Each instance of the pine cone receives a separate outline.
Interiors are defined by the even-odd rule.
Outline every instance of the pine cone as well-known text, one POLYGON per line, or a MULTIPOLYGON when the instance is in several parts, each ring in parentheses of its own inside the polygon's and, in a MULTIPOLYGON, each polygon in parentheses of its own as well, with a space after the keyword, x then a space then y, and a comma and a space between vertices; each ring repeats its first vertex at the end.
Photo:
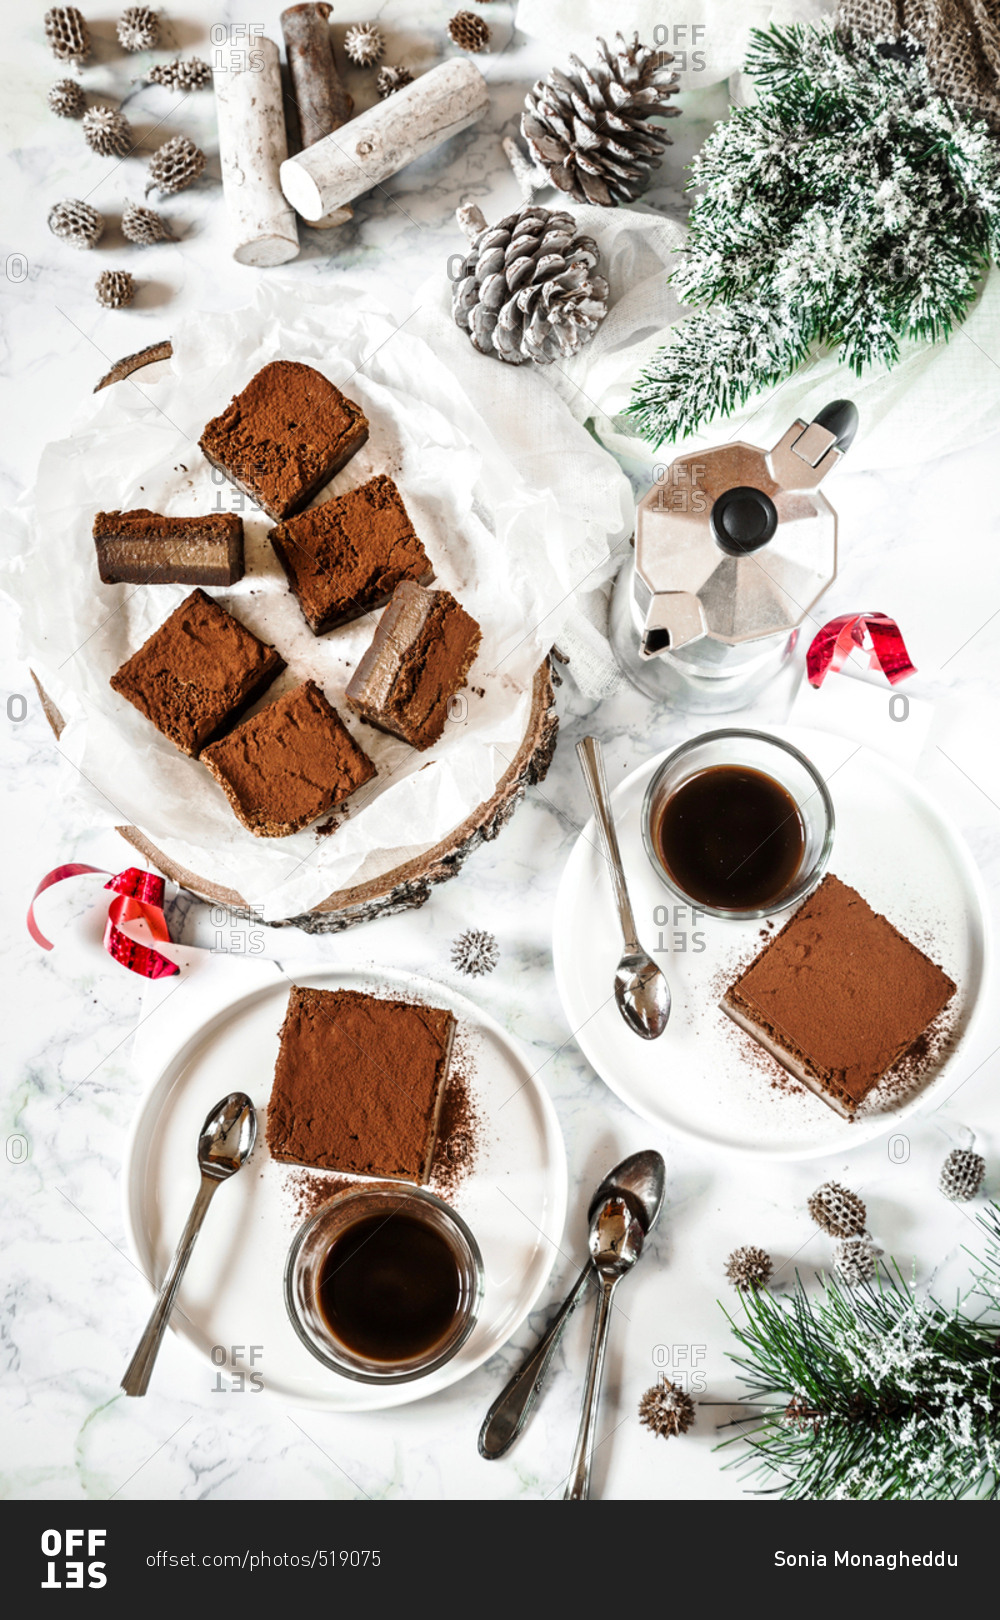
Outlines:
POLYGON ((71 7, 54 7, 45 13, 44 22, 45 33, 53 54, 58 60, 82 63, 89 58, 91 51, 91 42, 87 25, 79 9, 71 7))
POLYGON ((474 53, 478 53, 489 49, 491 32, 485 21, 474 13, 467 10, 461 10, 452 17, 448 24, 448 32, 453 42, 462 49, 474 53))
POLYGON ((647 123, 652 116, 675 117, 680 110, 668 104, 678 87, 677 76, 668 68, 672 55, 642 47, 636 34, 630 46, 619 32, 619 47, 613 55, 603 38, 598 40, 600 59, 588 69, 576 55, 570 57, 574 69, 567 74, 554 69, 527 94, 520 129, 535 160, 550 181, 576 201, 611 206, 635 200, 646 188, 651 170, 658 166, 670 138, 662 129, 647 123))
POLYGON ((125 157, 134 147, 134 136, 128 120, 118 111, 108 106, 97 106, 89 109, 84 116, 82 125, 84 137, 91 149, 100 155, 125 157))
POLYGON ((184 60, 178 58, 166 63, 155 64, 145 76, 145 83, 155 83, 174 90, 187 91, 209 87, 212 83, 212 71, 210 65, 202 59, 194 57, 184 60))
POLYGON ((452 315, 479 351, 516 365, 530 360, 543 365, 569 356, 588 341, 607 312, 608 285, 602 276, 592 273, 600 258, 593 239, 575 234, 575 223, 569 214, 529 205, 488 227, 477 209, 465 212, 476 233, 453 290, 452 315))
POLYGON ((661 1383, 647 1390, 640 1400, 638 1409, 640 1422, 655 1434, 667 1438, 687 1432, 695 1419, 695 1408, 691 1397, 683 1390, 665 1378, 661 1383))
POLYGON ((117 36, 123 49, 131 53, 155 48, 158 42, 160 29, 160 21, 158 13, 148 6, 131 6, 126 9, 117 25, 117 36))
POLYGON ((153 154, 149 167, 149 180, 146 187, 146 194, 153 190, 169 195, 180 191, 195 181, 203 172, 206 162, 205 154, 187 137, 178 135, 170 139, 153 154))
POLYGON ((383 35, 374 22, 354 24, 347 28, 344 38, 344 50, 350 61, 359 67, 366 68, 373 66, 385 52, 385 43, 383 35))
POLYGON ((451 958, 453 965, 467 975, 478 976, 491 972, 499 961, 500 949, 494 935, 487 930, 467 930, 453 943, 451 958))
POLYGON ((121 217, 121 230, 126 239, 138 245, 148 245, 166 240, 177 241, 168 224, 156 211, 144 206, 129 202, 124 205, 121 217))
POLYGON ((380 98, 384 99, 413 82, 413 74, 405 65, 387 65, 379 70, 376 79, 376 89, 380 98))
POLYGON ((882 1252, 866 1233, 838 1242, 835 1247, 834 1263, 837 1276, 844 1286, 853 1288, 873 1280, 877 1271, 877 1258, 882 1252))
POLYGON ((78 82, 70 79, 63 79, 52 85, 47 94, 48 107, 60 117, 79 117, 84 111, 86 104, 84 93, 78 82))
POLYGON ((961 1202, 969 1201, 977 1195, 985 1178, 986 1162, 982 1156, 969 1148, 956 1148, 951 1151, 944 1162, 940 1175, 939 1186, 942 1193, 951 1200, 961 1202))
POLYGON ((773 1266, 770 1256, 762 1248, 752 1245, 738 1248, 731 1253, 726 1262, 725 1273, 729 1281, 741 1292, 747 1292, 765 1286, 771 1277, 773 1266))
POLYGON ((131 304, 135 296, 136 288, 135 280, 127 270, 105 270, 100 274, 94 286, 98 302, 104 307, 110 309, 119 309, 131 304))
POLYGON ((80 249, 92 249, 104 231, 104 219, 97 209, 83 201, 68 199, 55 204, 48 215, 48 227, 54 235, 80 249))
POLYGON ((808 1200, 808 1211, 817 1226, 832 1237, 843 1239, 858 1236, 864 1232, 867 1220, 866 1206, 858 1195, 831 1181, 820 1186, 808 1200))

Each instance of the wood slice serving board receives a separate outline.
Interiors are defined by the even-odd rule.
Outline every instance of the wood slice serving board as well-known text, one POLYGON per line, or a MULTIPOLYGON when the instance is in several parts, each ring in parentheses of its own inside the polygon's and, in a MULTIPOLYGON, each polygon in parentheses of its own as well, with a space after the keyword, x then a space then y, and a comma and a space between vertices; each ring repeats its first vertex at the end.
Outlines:
MULTIPOLYGON (((470 854, 484 842, 494 839, 506 824, 529 787, 545 779, 554 751, 558 729, 554 690, 558 680, 547 658, 536 671, 525 729, 515 755, 488 798, 440 842, 371 879, 333 893, 308 912, 274 922, 272 926, 297 927, 309 933, 336 933, 371 919, 423 905, 435 887, 456 874, 470 854)), ((210 872, 194 873, 165 854, 136 826, 118 826, 117 831, 140 854, 174 883, 204 900, 248 912, 246 899, 233 889, 214 880, 210 872)), ((167 339, 119 361, 96 385, 95 391, 126 378, 140 368, 168 361, 173 350, 167 339)), ((57 709, 34 677, 48 722, 58 737, 63 721, 57 709)))

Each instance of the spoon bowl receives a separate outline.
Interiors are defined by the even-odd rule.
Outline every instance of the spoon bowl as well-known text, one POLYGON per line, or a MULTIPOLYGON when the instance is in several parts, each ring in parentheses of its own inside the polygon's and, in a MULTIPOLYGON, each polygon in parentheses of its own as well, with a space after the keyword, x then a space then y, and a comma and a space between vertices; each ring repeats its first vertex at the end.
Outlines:
POLYGON ((663 1032, 670 1016, 671 996, 669 986, 661 970, 643 950, 631 951, 626 949, 616 969, 614 988, 616 1002, 623 1017, 631 1029, 643 1039, 657 1039, 663 1032))
POLYGON ((236 1173, 251 1155, 256 1141, 257 1127, 256 1115, 252 1102, 245 1093, 235 1092, 227 1096, 213 1108, 205 1121, 198 1139, 197 1162, 202 1175, 215 1180, 223 1180, 236 1173))

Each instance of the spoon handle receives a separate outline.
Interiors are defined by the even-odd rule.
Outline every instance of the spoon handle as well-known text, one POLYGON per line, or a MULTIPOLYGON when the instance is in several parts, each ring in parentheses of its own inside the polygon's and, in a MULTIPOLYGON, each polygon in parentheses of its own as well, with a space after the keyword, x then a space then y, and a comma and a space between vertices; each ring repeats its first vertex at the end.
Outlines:
POLYGON ((479 1455, 488 1460, 494 1460, 505 1454, 521 1432, 540 1391, 550 1363, 565 1327, 592 1274, 592 1265, 588 1261, 543 1337, 513 1375, 489 1409, 479 1434, 478 1445, 479 1455))
POLYGON ((600 1278, 600 1292, 594 1324, 580 1424, 569 1481, 563 1500, 584 1500, 589 1498, 590 1475, 593 1452, 593 1439, 599 1405, 608 1331, 610 1324, 613 1292, 620 1278, 600 1278))
POLYGON ((142 1396, 146 1393, 153 1367, 181 1281, 210 1202, 220 1182, 213 1178, 203 1176, 184 1229, 169 1269, 165 1277, 151 1315, 132 1359, 122 1379, 121 1387, 128 1396, 142 1396))
POLYGON ((614 893, 626 947, 631 950, 639 950, 634 917, 627 890, 612 809, 608 792, 600 743, 596 738, 588 736, 577 742, 577 751, 609 865, 614 893))

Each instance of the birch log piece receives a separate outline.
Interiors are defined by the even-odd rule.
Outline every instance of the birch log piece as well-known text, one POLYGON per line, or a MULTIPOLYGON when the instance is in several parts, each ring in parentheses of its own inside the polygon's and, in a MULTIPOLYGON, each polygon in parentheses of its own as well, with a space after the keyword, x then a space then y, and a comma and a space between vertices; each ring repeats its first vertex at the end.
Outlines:
POLYGON ((240 263, 260 267, 274 266, 295 258, 299 251, 297 225, 294 213, 283 197, 279 181, 279 167, 288 155, 282 99, 279 51, 272 39, 255 38, 252 51, 233 54, 237 59, 213 70, 217 109, 222 180, 233 238, 233 257, 240 263))
MULTIPOLYGON (((280 17, 292 90, 298 114, 302 148, 309 147, 348 121, 353 113, 353 100, 343 84, 336 67, 329 22, 332 6, 320 0, 320 3, 301 3, 285 9, 280 17)), ((310 221, 313 229, 324 229, 339 225, 353 217, 353 209, 345 205, 322 218, 310 221)))
POLYGON ((485 116, 489 103, 488 87, 478 66, 468 59, 453 60, 441 64, 412 83, 281 165, 280 178, 285 197, 305 220, 318 220, 393 175, 414 160, 485 116))

